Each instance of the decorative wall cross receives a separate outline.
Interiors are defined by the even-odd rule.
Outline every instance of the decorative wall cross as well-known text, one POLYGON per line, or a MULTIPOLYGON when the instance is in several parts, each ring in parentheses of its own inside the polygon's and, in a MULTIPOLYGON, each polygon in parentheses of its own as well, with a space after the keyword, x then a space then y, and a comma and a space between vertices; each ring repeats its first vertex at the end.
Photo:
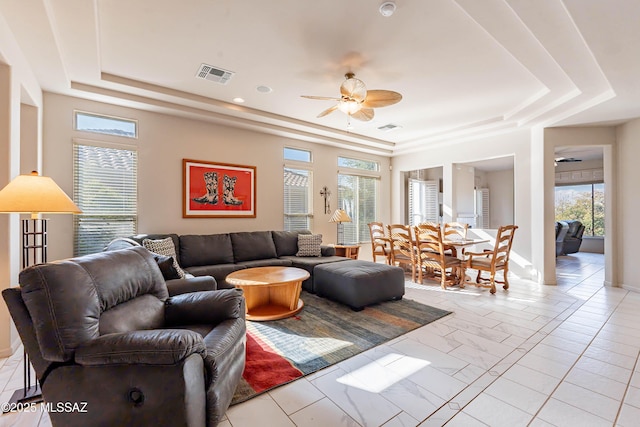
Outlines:
POLYGON ((327 186, 324 186, 320 192, 320 195, 324 197, 324 206, 325 214, 327 214, 331 213, 330 202, 330 198, 331 192, 328 188, 327 186))

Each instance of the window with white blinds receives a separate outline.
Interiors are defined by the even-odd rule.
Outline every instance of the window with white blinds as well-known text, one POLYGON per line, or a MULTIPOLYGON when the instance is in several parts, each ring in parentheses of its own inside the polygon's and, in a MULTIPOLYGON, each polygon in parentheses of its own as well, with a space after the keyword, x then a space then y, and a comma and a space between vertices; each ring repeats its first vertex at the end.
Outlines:
POLYGON ((99 252, 114 238, 136 234, 137 228, 137 151, 133 149, 87 145, 76 143, 74 147, 74 200, 83 213, 74 217, 74 252, 75 256, 99 252))
POLYGON ((409 225, 417 225, 424 222, 438 222, 439 214, 439 210, 438 195, 439 185, 438 181, 425 181, 413 179, 409 179, 408 210, 408 219, 409 225))
POLYGON ((288 231, 304 229, 311 230, 312 212, 311 206, 312 172, 304 169, 297 169, 289 167, 284 167, 284 230, 288 231))
POLYGON ((338 209, 344 209, 352 220, 350 223, 343 223, 344 239, 344 244, 356 244, 370 241, 370 236, 368 224, 376 220, 379 181, 379 177, 354 175, 350 174, 338 173, 338 209))

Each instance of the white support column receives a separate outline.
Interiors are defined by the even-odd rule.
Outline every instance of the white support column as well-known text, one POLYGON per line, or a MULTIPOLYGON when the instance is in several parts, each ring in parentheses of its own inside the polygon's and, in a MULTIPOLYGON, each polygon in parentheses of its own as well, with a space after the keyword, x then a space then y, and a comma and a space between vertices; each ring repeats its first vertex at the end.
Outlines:
POLYGON ((618 212, 617 197, 619 187, 616 178, 618 169, 616 161, 616 154, 617 146, 613 144, 603 146, 604 179, 605 185, 605 238, 604 242, 605 262, 605 275, 604 284, 607 286, 620 286, 620 282, 619 271, 616 264, 618 248, 614 241, 614 236, 618 236, 617 221, 615 221, 618 212))
MULTIPOLYGON (((0 63, 0 189, 8 184, 13 178, 19 174, 20 160, 20 115, 20 88, 13 77, 11 67, 0 63)), ((20 241, 19 216, 15 214, 1 214, 0 219, 0 289, 8 288, 17 284, 17 278, 20 268, 20 241)), ((0 304, 0 357, 5 357, 11 355, 19 341, 18 337, 5 304, 0 304)))
POLYGON ((532 264, 535 271, 532 271, 532 279, 541 284, 557 285, 555 270, 555 231, 553 227, 549 227, 544 224, 554 224, 554 189, 555 183, 554 160, 554 144, 545 141, 544 128, 534 128, 531 133, 530 161, 531 165, 531 231, 532 253, 532 264), (546 249, 553 246, 553 252, 546 249))

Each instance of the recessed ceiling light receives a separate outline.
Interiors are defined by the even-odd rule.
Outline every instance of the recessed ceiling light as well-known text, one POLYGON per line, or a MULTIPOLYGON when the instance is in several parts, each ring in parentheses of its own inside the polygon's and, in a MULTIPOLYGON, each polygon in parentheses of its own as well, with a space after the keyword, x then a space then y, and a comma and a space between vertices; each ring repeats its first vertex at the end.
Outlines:
POLYGON ((243 103, 246 101, 243 98, 239 97, 235 97, 234 99, 233 97, 233 102, 236 103, 243 103))
POLYGON ((393 15, 396 9, 396 5, 393 1, 388 1, 381 4, 379 10, 380 14, 385 17, 389 17, 393 15))
POLYGON ((264 85, 261 85, 256 87, 256 90, 261 93, 270 93, 274 90, 272 88, 264 85))

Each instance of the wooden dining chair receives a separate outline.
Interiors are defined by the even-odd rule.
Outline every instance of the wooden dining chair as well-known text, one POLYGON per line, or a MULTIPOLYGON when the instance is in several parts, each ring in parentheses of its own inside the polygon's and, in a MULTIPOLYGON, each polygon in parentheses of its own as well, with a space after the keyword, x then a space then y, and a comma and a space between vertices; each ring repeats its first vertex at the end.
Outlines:
POLYGON ((390 259, 391 265, 396 265, 401 266, 407 269, 410 268, 412 273, 411 280, 415 282, 416 278, 416 247, 411 226, 400 224, 391 224, 387 226, 390 243, 390 259))
MULTIPOLYGON (((467 233, 469 224, 465 223, 455 222, 444 223, 443 230, 443 240, 463 240, 467 239, 467 233)), ((457 247, 450 245, 445 245, 445 251, 450 250, 453 257, 457 256, 457 247)), ((464 253, 464 248, 462 248, 462 253, 464 253)))
POLYGON ((495 282, 503 284, 503 289, 507 290, 509 286, 508 280, 509 258, 514 235, 515 231, 518 227, 514 225, 509 225, 505 226, 501 226, 498 230, 493 250, 486 250, 481 253, 466 252, 468 257, 466 267, 477 270, 476 285, 481 286, 487 282, 492 294, 496 292, 495 282), (495 276, 498 271, 502 271, 503 277, 503 281, 496 280, 495 276), (483 279, 481 275, 483 271, 489 272, 490 276, 489 279, 483 279))
POLYGON ((416 238, 418 261, 417 265, 418 273, 418 282, 422 284, 423 276, 423 272, 433 271, 440 273, 440 278, 441 288, 446 289, 449 284, 462 284, 465 273, 464 263, 456 257, 445 254, 445 248, 443 242, 443 235, 439 224, 433 224, 425 223, 414 227, 414 231, 416 238))
POLYGON ((368 224, 370 233, 372 249, 373 262, 376 262, 376 256, 383 256, 387 264, 391 264, 391 246, 389 237, 387 236, 385 228, 382 222, 372 222, 368 224))
MULTIPOLYGON (((437 227, 440 228, 440 224, 436 222, 422 222, 415 226, 414 227, 414 231, 416 238, 416 244, 417 242, 417 238, 418 234, 426 233, 430 233, 431 231, 437 227)), ((426 246, 423 250, 429 250, 426 246)))

